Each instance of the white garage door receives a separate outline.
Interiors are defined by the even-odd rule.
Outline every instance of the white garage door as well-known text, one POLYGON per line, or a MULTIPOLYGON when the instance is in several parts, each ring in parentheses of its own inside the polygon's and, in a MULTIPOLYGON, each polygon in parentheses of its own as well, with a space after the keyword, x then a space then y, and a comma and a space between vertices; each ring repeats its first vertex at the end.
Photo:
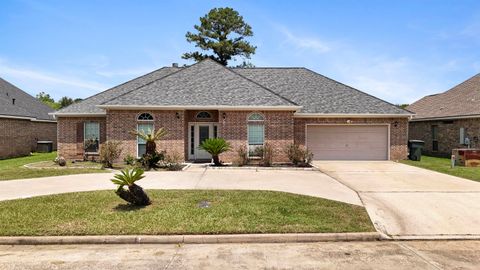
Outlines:
POLYGON ((346 126, 342 125, 308 125, 306 135, 306 145, 314 155, 314 160, 388 160, 388 126, 384 125, 357 125, 359 126, 350 125, 346 126))

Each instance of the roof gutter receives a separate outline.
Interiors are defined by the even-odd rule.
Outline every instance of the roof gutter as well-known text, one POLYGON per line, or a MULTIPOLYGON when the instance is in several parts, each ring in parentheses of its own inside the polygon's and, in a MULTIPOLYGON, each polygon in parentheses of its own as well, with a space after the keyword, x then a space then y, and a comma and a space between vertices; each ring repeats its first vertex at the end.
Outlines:
POLYGON ((424 118, 420 118, 416 119, 414 118, 410 121, 414 122, 427 121, 446 120, 466 119, 479 118, 480 118, 480 114, 476 114, 478 115, 472 115, 454 116, 436 117, 424 118))
POLYGON ((35 122, 49 122, 56 123, 56 121, 54 120, 46 120, 29 117, 21 116, 20 116, 0 115, 0 118, 9 119, 27 120, 35 122))
POLYGON ((302 108, 302 106, 222 106, 224 105, 217 106, 213 105, 203 106, 191 105, 187 106, 171 105, 164 106, 154 105, 97 105, 97 107, 104 109, 112 109, 135 110, 196 110, 202 109, 209 110, 235 111, 255 110, 272 111, 286 111, 284 110, 292 111, 296 111, 302 108))
POLYGON ((320 113, 295 113, 294 116, 296 118, 409 118, 413 117, 414 114, 332 114, 326 113, 328 114, 320 113))
POLYGON ((51 115, 56 119, 58 117, 105 117, 106 115, 106 113, 60 113, 53 112, 48 114, 51 115))

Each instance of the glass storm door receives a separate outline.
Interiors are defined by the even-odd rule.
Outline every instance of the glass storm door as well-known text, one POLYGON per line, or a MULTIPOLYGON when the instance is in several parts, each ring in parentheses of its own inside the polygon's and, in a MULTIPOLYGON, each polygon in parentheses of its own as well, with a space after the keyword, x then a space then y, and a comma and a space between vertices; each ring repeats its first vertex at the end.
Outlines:
POLYGON ((189 155, 190 159, 201 160, 207 160, 211 159, 211 155, 199 147, 202 142, 207 139, 216 137, 216 126, 212 123, 199 123, 190 125, 190 136, 189 155))

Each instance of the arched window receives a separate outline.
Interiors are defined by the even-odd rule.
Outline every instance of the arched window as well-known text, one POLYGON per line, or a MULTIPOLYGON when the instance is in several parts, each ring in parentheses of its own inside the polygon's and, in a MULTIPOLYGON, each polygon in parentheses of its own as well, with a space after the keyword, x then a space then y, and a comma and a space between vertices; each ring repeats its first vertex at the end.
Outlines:
POLYGON ((262 155, 263 149, 265 136, 264 117, 261 113, 253 113, 248 116, 247 134, 248 138, 248 153, 249 157, 256 157, 261 158, 263 154, 262 155))
POLYGON ((249 121, 263 121, 264 119, 263 115, 259 113, 253 113, 249 115, 248 120, 249 121))
POLYGON ((210 113, 205 111, 204 111, 197 113, 196 118, 199 119, 210 119, 212 118, 210 113))
POLYGON ((151 121, 153 120, 153 116, 151 114, 147 113, 141 113, 138 117, 137 119, 140 121, 151 121))

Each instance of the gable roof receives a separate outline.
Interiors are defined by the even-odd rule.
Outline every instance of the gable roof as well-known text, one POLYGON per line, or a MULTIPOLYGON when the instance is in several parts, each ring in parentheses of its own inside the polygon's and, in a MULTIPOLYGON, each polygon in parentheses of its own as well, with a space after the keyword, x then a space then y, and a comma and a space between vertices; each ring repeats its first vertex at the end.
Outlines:
POLYGON ((285 106, 298 107, 298 105, 256 82, 248 79, 210 59, 202 61, 142 86, 108 101, 103 103, 101 107, 122 106, 144 106, 148 107, 157 106, 161 107, 170 106, 226 106, 230 107, 279 106, 285 106))
POLYGON ((1 78, 0 79, 0 115, 5 116, 21 117, 32 118, 39 120, 53 120, 53 117, 48 114, 54 111, 53 109, 43 103, 27 93, 12 84, 1 78), (12 102, 14 98, 15 102, 12 102))
POLYGON ((304 68, 227 68, 209 59, 190 66, 180 68, 166 67, 158 70, 103 92, 72 105, 55 113, 59 115, 80 114, 105 114, 105 108, 134 108, 177 107, 181 108, 198 107, 256 107, 289 108, 305 114, 349 114, 392 115, 407 116, 413 114, 394 105, 309 70, 304 68))
POLYGON ((427 96, 419 100, 407 107, 407 109, 416 113, 414 120, 456 117, 465 117, 477 115, 480 115, 480 74, 478 74, 443 93, 427 96))

